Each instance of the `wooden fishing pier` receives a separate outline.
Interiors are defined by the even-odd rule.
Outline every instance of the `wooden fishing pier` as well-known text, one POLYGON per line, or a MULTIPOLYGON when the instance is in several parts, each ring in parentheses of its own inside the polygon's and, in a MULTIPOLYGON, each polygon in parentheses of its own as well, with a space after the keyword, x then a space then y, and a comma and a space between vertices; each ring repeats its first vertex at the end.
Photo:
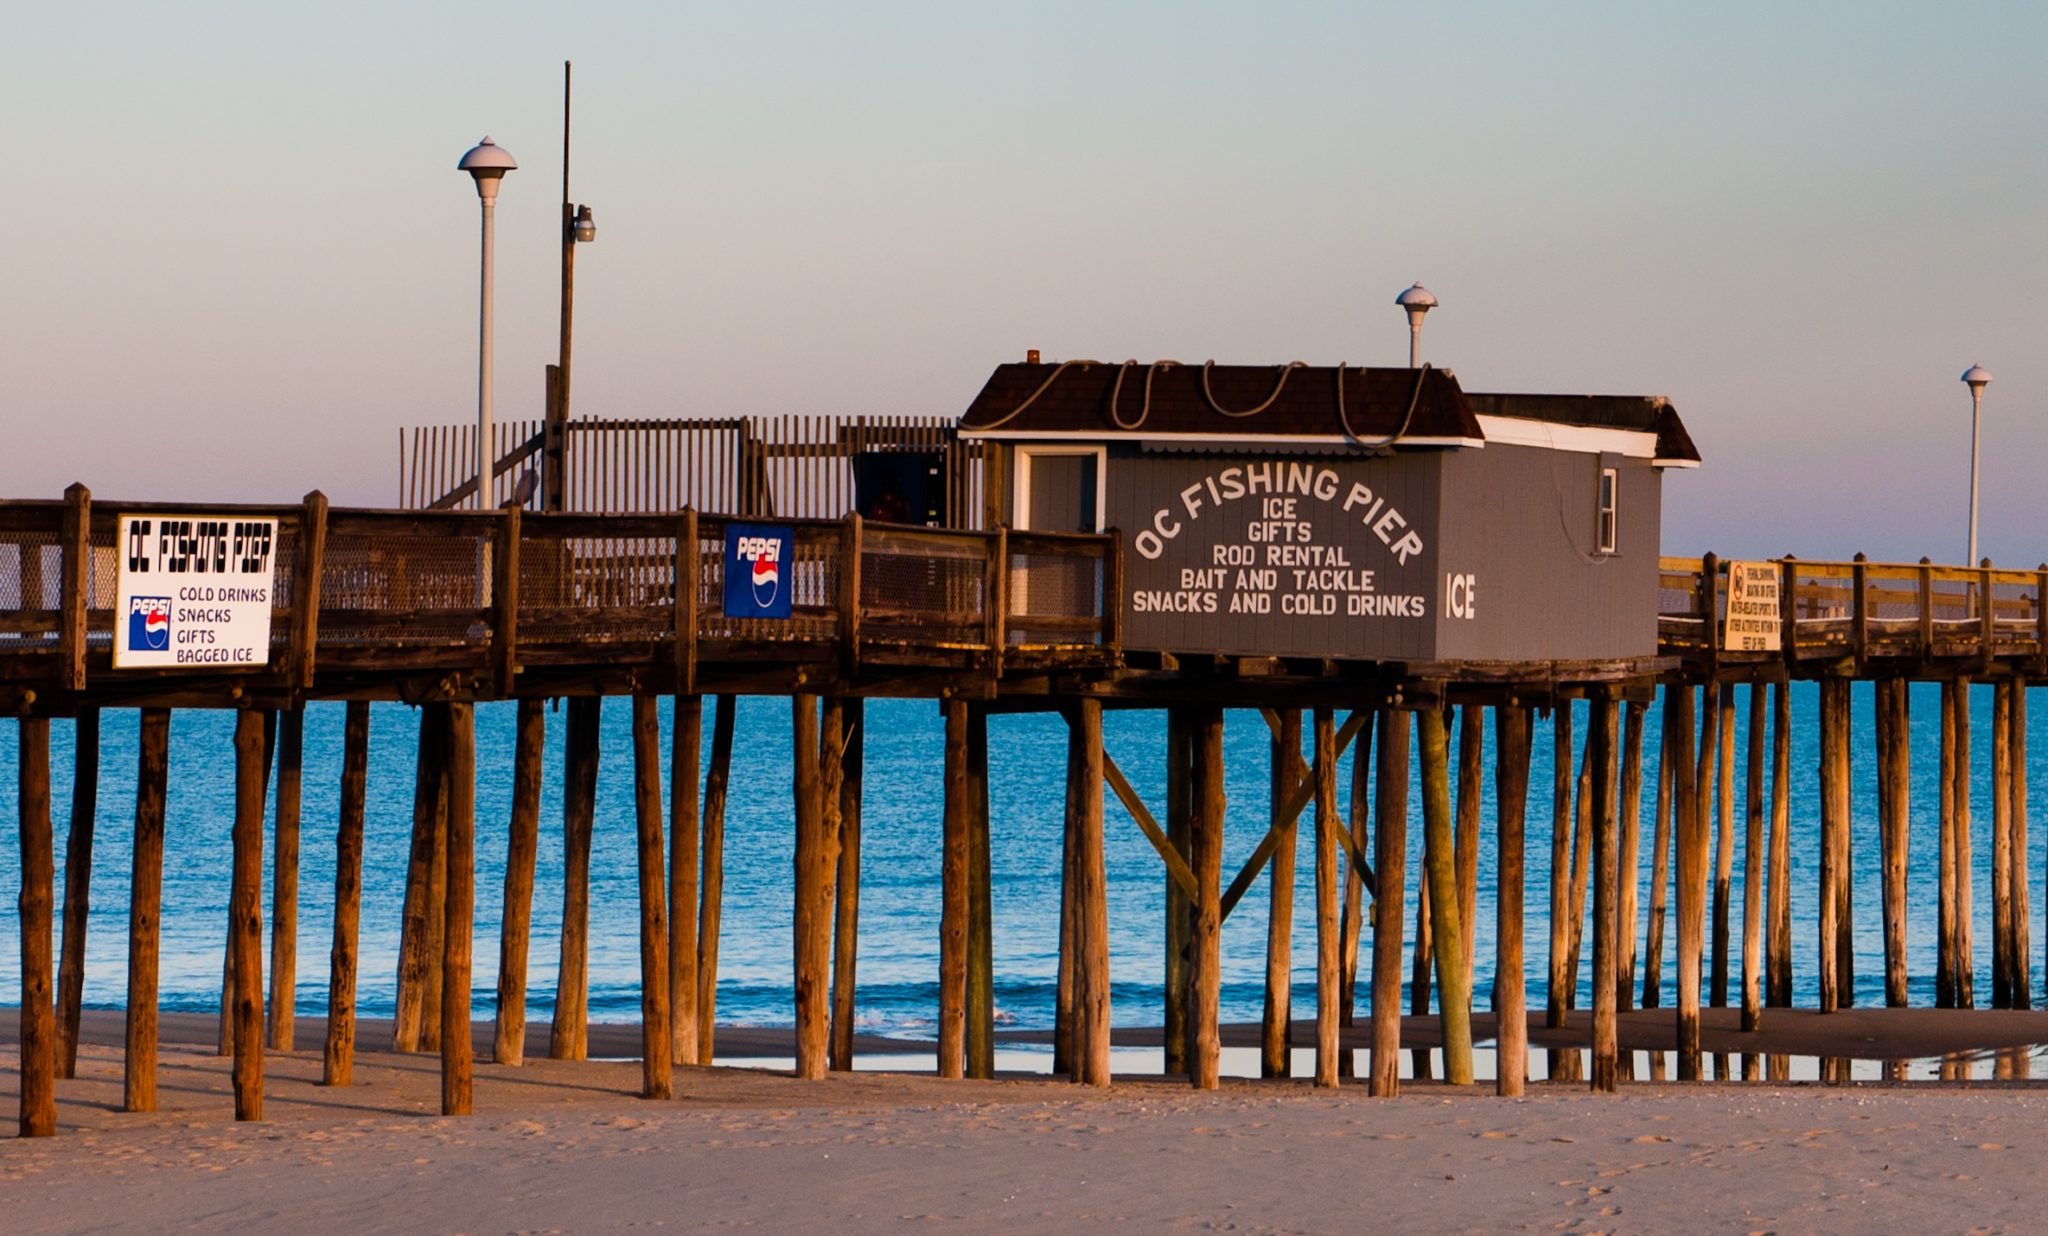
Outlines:
MULTIPOLYGON (((55 1085, 76 1059, 101 709, 142 712, 127 994, 126 1107, 155 1108, 157 934, 171 709, 234 709, 237 778, 221 1043, 234 1057, 236 1116, 262 1118, 264 1050, 292 1050, 303 707, 335 700, 347 706, 324 1081, 350 1082, 362 863, 407 864, 394 1048, 441 1053, 445 1113, 470 1110, 474 838, 475 704, 518 701, 494 1059, 520 1063, 547 700, 566 699, 562 961, 549 1054, 585 1055, 588 882, 602 696, 629 695, 639 862, 644 1094, 667 1098, 674 1066, 713 1060, 724 819, 736 695, 786 696, 792 705, 794 1019, 798 1076, 852 1067, 865 699, 929 697, 945 711, 938 1069, 945 1077, 994 1072, 988 717, 1002 711, 1058 711, 1070 726, 1055 1070, 1092 1086, 1111 1080, 1104 793, 1114 794, 1157 851, 1165 875, 1166 1070, 1217 1085, 1220 924, 1265 877, 1271 901, 1263 1071, 1288 1075, 1296 828, 1306 813, 1313 831, 1317 1085, 1348 1075, 1361 942, 1369 937, 1370 1093, 1397 1092, 1404 967, 1416 1011, 1440 1010, 1446 1080, 1469 1083, 1484 729, 1493 715, 1500 1094, 1522 1092, 1529 1047, 1522 940, 1533 717, 1554 716, 1545 1024, 1562 1027, 1591 953, 1591 1085, 1611 1091, 1626 1073, 1616 1013, 1659 1001, 1667 918, 1674 917, 1679 1076, 1702 1077, 1701 1005, 1739 1003, 1745 1031, 1792 1000, 1789 682, 1820 682, 1820 1010, 1852 1002, 1850 842, 1850 682, 1875 680, 1887 1004, 1906 1003, 1907 682, 1942 682, 1939 1004, 1972 1006, 1970 689, 1992 686, 1994 1006, 2030 1004, 2025 686, 2048 673, 2048 569, 1662 558, 1634 556, 1655 608, 1623 620, 1653 635, 1638 655, 1500 656, 1397 656, 1157 646, 1130 576, 1156 564, 1131 533, 1050 529, 1034 488, 1101 473, 1057 471, 1087 453, 981 437, 950 422, 635 422, 577 430, 642 462, 602 468, 608 514, 528 510, 518 471, 570 434, 560 426, 507 431, 487 510, 248 506, 96 501, 79 485, 57 500, 0 501, 0 710, 19 719, 23 1134, 53 1133, 55 1085), (253 667, 116 668, 124 514, 275 524, 267 658, 253 667), (412 845, 404 856, 363 853, 369 739, 371 701, 421 709, 412 845), (1274 733, 1270 827, 1242 870, 1223 878, 1224 709, 1260 708, 1274 733), (787 536, 787 617, 732 617, 733 538, 764 524, 787 536), (908 457, 936 486, 899 521, 864 518, 859 457, 908 457), (48 737, 53 716, 78 721, 66 879, 58 913, 48 737), (1104 708, 1164 709, 1165 751, 1105 751, 1104 708), (1744 868, 1735 902, 1735 720, 1748 707, 1744 868), (264 990, 263 824, 275 775, 269 990, 264 990), (1117 760, 1165 762, 1168 801, 1146 803, 1117 760), (1410 760, 1420 762, 1423 870, 1408 873, 1410 760), (1642 753, 1650 703, 1663 691, 1660 778, 1646 786, 1642 753), (657 698, 672 696, 671 784, 663 795, 657 698), (1644 796, 1652 797, 1648 906, 1638 888, 1644 796), (709 773, 699 786, 706 696, 713 700, 709 773), (1575 754, 1571 704, 1581 699, 1590 725, 1575 754), (1348 805, 1339 801, 1339 760, 1354 753, 1348 805), (1766 595, 1773 639, 1754 631, 1766 595)), ((1425 448, 1360 464, 1383 494, 1383 470, 1446 451, 1505 461, 1515 417, 1670 442, 1666 408, 1516 411, 1515 397, 1463 396, 1442 374, 1338 370, 1335 400, 1346 434, 1425 448)), ((457 505, 475 478, 433 480, 433 438, 413 438, 406 482, 416 508, 457 505)), ((1270 372, 1218 372, 1207 401, 1286 406, 1270 372)), ((1588 525, 1612 557, 1613 478, 1589 473, 1588 525)), ((1006 408, 1069 377, 1034 366, 990 382, 1006 408)), ((1379 536, 1386 584, 1409 560, 1373 506, 1357 532, 1379 536)), ((1453 566, 1428 610, 1474 604, 1473 573, 1453 566)), ((1169 430, 1183 369, 1158 381, 1159 433, 1169 430)), ((1152 370, 1092 398, 1154 400, 1152 370)), ((1113 442, 1085 467, 1157 466, 1113 442)), ((1300 492, 1336 511, 1349 473, 1324 497, 1312 469, 1300 492)), ((1576 1050, 1553 1052, 1551 1077, 1575 1076, 1576 1050)), ((1673 462, 1643 443, 1641 472, 1673 462)))

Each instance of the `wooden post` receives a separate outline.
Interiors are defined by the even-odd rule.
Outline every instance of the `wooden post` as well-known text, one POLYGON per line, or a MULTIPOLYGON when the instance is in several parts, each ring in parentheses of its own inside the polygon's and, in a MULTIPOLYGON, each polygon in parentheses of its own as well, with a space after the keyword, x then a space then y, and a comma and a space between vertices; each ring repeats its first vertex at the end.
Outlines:
POLYGON ((1604 692, 1593 697, 1588 742, 1592 762, 1595 829, 1594 883, 1593 1012, 1591 1083, 1595 1092, 1615 1092, 1619 1078, 1616 985, 1616 956, 1619 932, 1617 897, 1618 847, 1615 794, 1615 744, 1617 740, 1617 706, 1612 695, 1604 692))
POLYGON ((344 1087, 351 1084, 356 1025, 356 990, 370 714, 368 701, 352 700, 346 703, 343 758, 336 840, 335 894, 326 1033, 323 1046, 322 1085, 344 1087))
MULTIPOLYGON (((1574 822, 1567 914, 1567 954, 1565 966, 1564 1000, 1566 1009, 1577 1009, 1577 1002, 1593 843, 1592 781, 1591 745, 1590 741, 1580 755, 1572 817, 1574 822)), ((1581 1059, 1576 1051, 1565 1058, 1566 1077, 1578 1081, 1581 1059)))
MULTIPOLYGON (((1408 1012, 1415 1017, 1428 1017, 1431 1008, 1434 944, 1431 913, 1432 901, 1425 853, 1425 865, 1419 874, 1414 925, 1414 941, 1408 991, 1408 1012)), ((1414 1080, 1429 1080, 1433 1077, 1432 1049, 1419 1045, 1410 1048, 1411 1076, 1414 1080)))
POLYGON ((1770 792, 1770 824, 1767 952, 1768 1002, 1777 1007, 1792 1006, 1792 955, 1791 942, 1789 808, 1790 798, 1790 742, 1791 712, 1788 683, 1773 683, 1771 688, 1772 720, 1772 768, 1770 792))
POLYGON ((981 1079, 994 1077, 994 1024, 991 838, 989 814, 987 710, 979 704, 969 704, 967 823, 968 828, 966 1023, 966 1076, 981 1079))
POLYGON ((2031 982, 2029 881, 2029 837, 2027 765, 2027 682, 2022 678, 2015 678, 2010 718, 2012 770, 2011 799, 2012 833, 2011 843, 2013 856, 2011 897, 2013 925, 2012 959, 2013 971, 2013 1006, 2023 1010, 2032 1009, 2031 982))
POLYGON ((1971 753, 1971 684, 1967 678, 1957 678, 1955 698, 1954 835, 1955 856, 1956 998, 1959 1008, 1974 1008, 1973 911, 1974 898, 1971 823, 1971 787, 1973 768, 1971 753))
POLYGON ((473 704, 465 701, 447 705, 448 745, 445 900, 441 966, 440 1042, 442 1115, 468 1115, 472 1112, 473 1052, 471 1026, 472 952, 474 917, 475 742, 473 704))
MULTIPOLYGON (((1339 985, 1338 1006, 1340 1027, 1352 1027, 1355 1022, 1357 977, 1361 928, 1364 916, 1363 897, 1364 877, 1347 855, 1345 860, 1339 931, 1339 985)), ((1363 722, 1354 747, 1348 806, 1348 824, 1353 845, 1360 856, 1370 851, 1371 843, 1369 835, 1374 755, 1373 733, 1377 710, 1362 709, 1363 722)), ((1339 1077, 1352 1077, 1355 1053, 1347 1048, 1338 1053, 1339 1077)))
MULTIPOLYGON (((1672 713, 1671 746, 1674 763, 1672 790, 1677 878, 1677 1049, 1680 1080, 1701 1079, 1700 1030, 1700 993, 1706 883, 1704 830, 1700 816, 1702 779, 1687 765, 1694 751, 1693 687, 1688 683, 1667 687, 1664 707, 1672 713)), ((1711 743, 1702 748, 1711 753, 1711 743)))
MULTIPOLYGON (((1192 905, 1185 891, 1168 876, 1165 889, 1164 964, 1164 1073, 1183 1074, 1189 1073, 1187 1013, 1189 994, 1192 905)), ((1171 845, 1185 861, 1190 857, 1193 802, 1192 777, 1192 719, 1187 707, 1168 708, 1166 786, 1168 803, 1167 830, 1171 845)))
POLYGON ((424 968, 420 1022, 420 1051, 439 1052, 445 975, 446 925, 448 854, 448 817, 452 792, 448 745, 453 742, 448 704, 434 704, 428 709, 438 716, 437 726, 442 730, 443 765, 437 770, 438 792, 435 801, 435 817, 432 833, 434 844, 430 857, 425 905, 424 968))
POLYGON ((1332 711, 1319 707, 1313 714, 1314 762, 1312 772, 1315 779, 1314 874, 1317 954, 1317 1044, 1314 1085, 1333 1088, 1338 1084, 1340 1047, 1339 1012, 1341 977, 1337 871, 1337 830, 1344 826, 1336 806, 1336 754, 1332 711))
POLYGON ((1818 998, 1820 1012, 1831 1013, 1840 1008, 1839 936, 1843 929, 1837 886, 1845 877, 1846 848, 1843 844, 1848 806, 1848 754, 1842 743, 1847 731, 1841 714, 1847 707, 1847 679, 1828 678, 1821 680, 1819 725, 1822 733, 1819 765, 1821 821, 1820 837, 1818 998))
POLYGON ((1075 1057, 1080 1083, 1096 1086, 1110 1085, 1110 980, 1103 825, 1101 704, 1086 697, 1074 706, 1073 721, 1081 736, 1078 771, 1080 808, 1076 822, 1077 934, 1075 988, 1075 1057))
POLYGON ((1474 703, 1459 711, 1457 793, 1455 845, 1457 878, 1457 909, 1462 935, 1462 969, 1469 990, 1474 969, 1477 936, 1476 917, 1482 786, 1485 706, 1474 703))
POLYGON ((1192 932, 1189 1027, 1191 1084, 1198 1089, 1216 1089, 1219 1083, 1220 1043, 1220 880, 1226 803, 1224 784, 1223 713, 1219 707, 1205 707, 1196 711, 1192 746, 1194 806, 1190 862, 1198 887, 1192 932))
POLYGON ((512 794, 504 882, 500 955, 496 991, 493 1058, 499 1065, 522 1066, 526 1033, 526 988, 530 949, 531 912, 537 855, 546 723, 544 700, 523 697, 517 701, 512 794))
POLYGON ((1882 897, 1886 964, 1886 1002, 1888 1007, 1908 1006, 1907 937, 1907 880, 1910 858, 1910 745, 1909 688, 1906 679, 1886 678, 1876 681, 1876 723, 1879 759, 1880 840, 1883 881, 1882 897))
POLYGON ((1395 708, 1382 709, 1375 781, 1379 827, 1374 855, 1376 880, 1372 905, 1373 917, 1372 1045, 1369 1093, 1374 1097, 1393 1097, 1399 1094, 1399 1070, 1402 940, 1406 873, 1409 743, 1408 713, 1395 708))
MULTIPOLYGON (((1638 892, 1640 880, 1640 812, 1643 780, 1642 747, 1648 702, 1632 699, 1623 706, 1621 796, 1618 817, 1620 851, 1618 861, 1616 915, 1618 927, 1615 986, 1618 1010, 1626 1011, 1632 1007, 1636 967, 1635 926, 1639 909, 1638 892)), ((1626 1054, 1621 1057, 1623 1078, 1628 1076, 1631 1059, 1626 1054)))
POLYGON ((235 813, 231 837, 230 950, 233 974, 233 1085, 236 1120, 257 1122, 263 1118, 262 880, 263 820, 266 795, 264 713, 246 708, 236 713, 235 749, 236 757, 235 813))
MULTIPOLYGON (((1570 978, 1567 972, 1570 924, 1570 849, 1573 821, 1572 704, 1560 698, 1553 707, 1553 775, 1549 934, 1549 978, 1546 995, 1545 1026, 1551 1029, 1562 1028, 1571 1001, 1570 978)), ((1548 1051, 1548 1075, 1555 1077, 1566 1073, 1565 1056, 1577 1054, 1553 1048, 1548 1051)))
MULTIPOLYGON (((670 1020, 669 925, 665 894, 666 865, 663 855, 663 812, 660 761, 660 728, 657 697, 636 690, 631 702, 639 901, 643 1099, 672 1098, 673 1029, 670 1020)), ((816 1029, 819 1048, 816 1073, 822 1074, 822 1026, 806 1026, 803 977, 800 963, 798 979, 798 1072, 805 1077, 806 1049, 816 1029)), ((806 758, 801 725, 797 731, 796 763, 800 806, 806 758)), ((805 905, 801 858, 804 837, 799 814, 799 926, 805 905)), ((810 769, 815 784, 815 740, 809 749, 810 769)), ((800 720, 806 702, 814 703, 811 697, 796 696, 800 720)))
MULTIPOLYGON (((1291 1076, 1291 1008, 1293 907, 1298 826, 1290 820, 1270 858, 1270 901, 1262 1027, 1261 1075, 1272 1079, 1291 1076)), ((1279 827, 1286 800, 1299 778, 1303 718, 1299 709, 1281 710, 1279 731, 1270 744, 1270 806, 1273 827, 1279 827)), ((1327 710, 1318 710, 1318 724, 1325 724, 1327 710)), ((1319 792, 1322 773, 1317 770, 1319 792)), ((1334 1052, 1329 1059, 1334 1071, 1334 1052)))
POLYGON ((21 941, 19 1136, 27 1137, 53 1136, 56 1130, 55 1091, 57 1045, 52 996, 52 906, 55 877, 50 785, 49 720, 43 716, 23 716, 17 723, 18 758, 17 763, 21 889, 18 904, 21 941))
POLYGON ((159 990, 159 945, 170 717, 168 709, 148 708, 140 711, 136 809, 131 884, 124 1084, 124 1111, 140 1112, 156 1111, 159 990))
POLYGON ((942 832, 942 887, 941 891, 938 1074, 946 1078, 964 1078, 966 1065, 966 996, 968 891, 968 706, 963 700, 947 700, 943 706, 945 718, 944 812, 942 832))
POLYGON ((1080 1073, 1075 1052, 1076 951, 1080 942, 1078 879, 1076 871, 1080 800, 1081 735, 1074 715, 1067 711, 1067 757, 1061 851, 1060 899, 1055 988, 1053 1072, 1078 1082, 1080 1073))
POLYGON ((678 694, 672 698, 673 722, 670 765, 671 782, 669 800, 670 860, 667 910, 670 930, 668 945, 672 1064, 693 1066, 698 1060, 698 893, 702 719, 702 697, 694 694, 678 694))
POLYGON ((2010 891, 2014 863, 2010 843, 2011 807, 2011 679, 2002 676, 1993 681, 1992 748, 1992 807, 1993 811, 1991 881, 1992 905, 1992 1007, 2003 1009, 2012 1007, 2011 950, 2012 921, 2010 891))
POLYGON ((1660 751, 1658 779, 1653 812, 1653 854, 1650 881, 1650 904, 1647 914, 1641 1004, 1646 1010, 1661 1007, 1662 958, 1668 911, 1668 893, 1672 828, 1678 784, 1673 774, 1684 761, 1674 744, 1675 710, 1671 689, 1667 686, 1660 709, 1660 751))
POLYGON ((1767 698, 1763 685, 1752 682, 1748 689, 1749 706, 1745 778, 1745 819, 1743 892, 1742 999, 1741 1023, 1743 1030, 1753 1032, 1760 1027, 1762 1000, 1762 962, 1764 846, 1764 763, 1767 722, 1767 698))
POLYGON ((1936 983, 1936 1007, 1957 1008, 1957 969, 1956 952, 1958 941, 1956 902, 1957 885, 1956 860, 1956 681, 1946 678, 1940 682, 1940 734, 1938 780, 1938 956, 1936 983))
POLYGON ((1496 991, 1498 1016, 1496 1090, 1500 1096, 1515 1097, 1524 1093, 1528 1056, 1526 998, 1523 945, 1525 873, 1524 839, 1531 746, 1530 710, 1513 702, 1495 708, 1496 746, 1496 793, 1498 820, 1497 973, 1496 991))
POLYGON ((276 802, 273 820, 274 836, 270 984, 267 1024, 269 1047, 286 1053, 295 1050, 296 948, 303 765, 304 708, 294 707, 283 711, 278 733, 276 802))
POLYGON ((57 976, 59 1053, 58 1077, 75 1078, 83 983, 99 761, 100 713, 97 707, 82 708, 75 719, 72 800, 66 851, 60 968, 57 976))
POLYGON ((1463 924, 1460 920, 1458 880, 1451 798, 1446 719, 1441 710, 1429 709, 1418 713, 1422 769, 1426 871, 1431 897, 1430 921, 1439 990, 1439 1002, 1446 1080, 1453 1085, 1470 1085, 1473 1077, 1469 976, 1464 970, 1463 924))
POLYGON ((722 901, 723 867, 723 834, 735 716, 735 697, 728 695, 717 696, 714 712, 712 752, 705 782, 703 818, 702 867, 698 936, 698 1064, 708 1066, 714 1062, 716 994, 722 901))
POLYGON ((441 847, 439 838, 446 796, 446 720, 440 704, 428 704, 419 709, 413 824, 402 913, 400 950, 393 1032, 393 1051, 412 1053, 422 1048, 426 973, 439 959, 428 954, 428 920, 434 855, 441 847))
POLYGON ((568 701, 565 736, 563 789, 564 883, 557 994, 551 1020, 549 1056, 555 1059, 581 1060, 587 1057, 588 931, 590 858, 601 747, 600 731, 602 698, 577 696, 568 701))
MULTIPOLYGON (((88 577, 91 500, 89 488, 78 482, 66 488, 60 535, 59 680, 64 689, 81 692, 86 686, 86 661, 89 596, 88 577)), ((24 557, 40 556, 33 550, 24 550, 24 557)))
POLYGON ((1727 1007, 1729 1000, 1733 839, 1733 767, 1735 736, 1735 688, 1731 682, 1719 685, 1716 709, 1718 725, 1715 744, 1717 774, 1715 796, 1716 819, 1713 900, 1712 1006, 1727 1007))

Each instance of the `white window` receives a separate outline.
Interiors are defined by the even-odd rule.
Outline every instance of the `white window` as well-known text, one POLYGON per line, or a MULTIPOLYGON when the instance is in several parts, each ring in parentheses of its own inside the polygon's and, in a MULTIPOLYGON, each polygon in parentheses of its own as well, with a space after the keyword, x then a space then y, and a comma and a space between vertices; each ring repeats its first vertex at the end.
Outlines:
POLYGON ((1617 551, 1618 468, 1606 467, 1600 470, 1596 529, 1598 553, 1613 554, 1617 551))

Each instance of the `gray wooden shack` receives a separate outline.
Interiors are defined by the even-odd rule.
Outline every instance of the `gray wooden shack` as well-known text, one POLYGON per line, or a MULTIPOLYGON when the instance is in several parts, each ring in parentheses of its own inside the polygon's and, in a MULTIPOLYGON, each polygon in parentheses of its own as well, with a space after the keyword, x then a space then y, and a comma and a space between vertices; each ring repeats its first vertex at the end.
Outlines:
POLYGON ((1699 456, 1670 402, 1658 397, 1468 394, 1449 370, 1067 362, 999 366, 961 419, 960 435, 995 449, 998 514, 1011 527, 1053 531, 1118 530, 1125 544, 1125 648, 1140 650, 1421 663, 1612 662, 1657 655, 1661 485, 1665 468, 1697 466, 1699 456))

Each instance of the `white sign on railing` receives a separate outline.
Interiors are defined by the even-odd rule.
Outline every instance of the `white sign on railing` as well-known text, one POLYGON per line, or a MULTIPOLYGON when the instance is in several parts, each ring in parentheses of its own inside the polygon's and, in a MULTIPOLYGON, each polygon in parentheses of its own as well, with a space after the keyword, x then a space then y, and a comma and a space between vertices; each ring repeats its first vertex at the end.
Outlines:
POLYGON ((1781 581, 1779 568, 1771 562, 1736 562, 1728 563, 1727 599, 1722 646, 1727 651, 1760 652, 1780 651, 1782 646, 1781 581))
POLYGON ((270 648, 278 520, 235 516, 124 514, 119 519, 117 547, 117 595, 114 613, 113 666, 118 669, 168 667, 226 669, 261 667, 267 663, 270 648))

